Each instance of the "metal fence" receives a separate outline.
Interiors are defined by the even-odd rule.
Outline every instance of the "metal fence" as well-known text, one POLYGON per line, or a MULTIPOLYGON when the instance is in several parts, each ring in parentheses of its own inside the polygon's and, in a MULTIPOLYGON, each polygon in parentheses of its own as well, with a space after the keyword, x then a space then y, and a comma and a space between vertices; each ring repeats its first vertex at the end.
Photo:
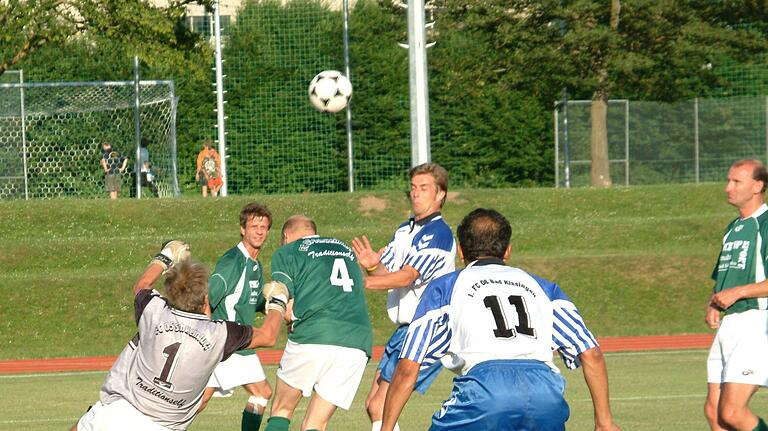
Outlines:
MULTIPOLYGON (((614 184, 625 185, 679 183, 696 183, 722 180, 728 168, 735 160, 746 158, 768 159, 768 96, 743 96, 739 97, 696 99, 673 103, 644 102, 624 100, 611 100, 608 104, 607 123, 608 147, 611 179, 614 184)), ((557 187, 574 187, 590 185, 591 156, 590 144, 591 124, 590 113, 591 101, 568 101, 566 109, 555 110, 555 183, 557 187)))
POLYGON ((147 195, 162 197, 179 195, 176 167, 175 128, 175 110, 176 102, 173 83, 169 81, 110 81, 105 82, 27 83, 0 83, 0 200, 20 198, 91 197, 105 197, 104 184, 104 173, 100 163, 102 157, 100 143, 108 140, 118 152, 129 159, 126 173, 122 178, 121 196, 141 197, 142 179, 146 179, 147 195), (137 146, 137 131, 140 131, 141 145, 137 146))

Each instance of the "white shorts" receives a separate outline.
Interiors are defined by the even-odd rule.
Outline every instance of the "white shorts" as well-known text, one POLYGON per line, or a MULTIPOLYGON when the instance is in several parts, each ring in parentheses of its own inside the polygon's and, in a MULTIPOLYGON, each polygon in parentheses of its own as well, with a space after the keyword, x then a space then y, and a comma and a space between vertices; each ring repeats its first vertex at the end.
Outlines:
POLYGON ((339 346, 312 344, 298 344, 289 340, 284 351, 277 374, 278 378, 292 387, 301 390, 304 397, 310 396, 313 390, 325 400, 343 409, 349 410, 363 375, 368 359, 367 355, 363 350, 339 346))
POLYGON ((93 405, 90 410, 83 415, 78 422, 77 427, 77 431, 131 431, 135 430, 158 431, 169 431, 169 428, 164 427, 157 424, 133 407, 130 403, 123 399, 120 399, 104 406, 100 401, 93 405))
POLYGON ((727 315, 723 318, 709 353, 707 364, 708 378, 708 383, 740 383, 761 386, 768 386, 768 310, 749 310, 744 312, 727 315))
POLYGON ((235 388, 242 385, 259 382, 266 380, 265 374, 257 354, 247 355, 232 354, 228 359, 218 364, 214 370, 208 382, 207 387, 215 388, 214 396, 221 397, 226 397, 231 396, 235 388))

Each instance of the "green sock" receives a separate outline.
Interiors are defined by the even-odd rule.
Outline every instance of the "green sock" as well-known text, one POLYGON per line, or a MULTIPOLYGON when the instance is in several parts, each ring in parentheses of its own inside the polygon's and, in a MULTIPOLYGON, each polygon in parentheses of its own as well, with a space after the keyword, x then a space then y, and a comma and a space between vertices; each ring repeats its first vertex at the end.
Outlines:
POLYGON ((753 430, 754 431, 768 431, 768 425, 763 419, 758 417, 759 421, 757 425, 753 430))
POLYGON ((249 412, 244 410, 242 415, 241 430, 244 431, 258 431, 262 420, 263 415, 249 412))
POLYGON ((288 418, 276 416, 273 416, 268 419, 267 425, 264 431, 288 431, 289 429, 290 420, 288 418))

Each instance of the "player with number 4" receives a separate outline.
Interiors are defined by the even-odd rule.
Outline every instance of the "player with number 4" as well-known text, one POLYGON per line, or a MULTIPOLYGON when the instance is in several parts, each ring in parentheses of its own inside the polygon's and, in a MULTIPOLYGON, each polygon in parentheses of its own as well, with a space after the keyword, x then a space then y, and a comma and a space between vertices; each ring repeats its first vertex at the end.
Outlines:
POLYGON ((362 274, 354 252, 348 245, 335 238, 318 236, 315 223, 304 215, 294 215, 285 222, 282 229, 282 246, 273 254, 271 263, 272 281, 264 285, 264 294, 268 295, 276 287, 286 287, 292 299, 286 317, 291 323, 287 344, 278 369, 276 385, 267 431, 287 431, 294 411, 302 396, 312 396, 301 427, 302 430, 325 430, 336 408, 349 409, 371 355, 372 331, 365 300, 362 274))
MULTIPOLYGON (((378 252, 374 251, 366 237, 355 238, 352 244, 361 264, 369 272, 364 284, 367 289, 387 290, 387 311, 391 320, 399 325, 387 343, 370 391, 366 401, 366 408, 372 423, 372 431, 380 430, 385 397, 403 345, 404 338, 423 290, 430 281, 455 269, 456 246, 450 229, 443 219, 440 211, 447 197, 448 173, 441 165, 426 163, 410 169, 410 194, 413 216, 399 226, 388 246, 378 252)), ((436 362, 430 367, 421 370, 415 389, 422 394, 426 391, 441 369, 440 363, 436 362)))

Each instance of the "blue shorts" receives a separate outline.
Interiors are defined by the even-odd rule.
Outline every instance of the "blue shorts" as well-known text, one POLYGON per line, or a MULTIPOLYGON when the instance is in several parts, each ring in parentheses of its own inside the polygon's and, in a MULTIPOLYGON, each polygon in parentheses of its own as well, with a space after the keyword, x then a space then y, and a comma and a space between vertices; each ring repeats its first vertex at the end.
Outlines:
MULTIPOLYGON (((378 368, 381 371, 380 378, 390 384, 407 334, 408 326, 404 325, 397 328, 387 343, 378 368)), ((426 368, 420 369, 414 389, 417 392, 424 394, 442 369, 442 365, 439 361, 426 368)))
POLYGON ((430 431, 456 430, 477 431, 481 430, 550 431, 563 431, 570 412, 564 397, 565 381, 561 375, 555 372, 542 362, 531 360, 491 360, 476 365, 466 375, 455 378, 451 396, 433 416, 430 431))

